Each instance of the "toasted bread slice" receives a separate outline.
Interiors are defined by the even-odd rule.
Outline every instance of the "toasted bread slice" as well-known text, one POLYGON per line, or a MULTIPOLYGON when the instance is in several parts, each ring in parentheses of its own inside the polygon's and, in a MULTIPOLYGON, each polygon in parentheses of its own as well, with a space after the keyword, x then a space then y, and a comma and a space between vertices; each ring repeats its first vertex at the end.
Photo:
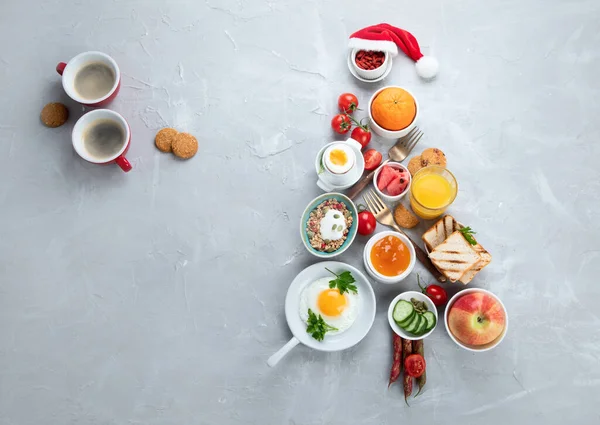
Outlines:
POLYGON ((480 256, 466 240, 460 231, 455 231, 446 240, 437 246, 430 252, 429 256, 433 263, 451 282, 455 282, 461 278, 467 271, 471 269, 481 260, 480 256))
POLYGON ((430 252, 436 247, 446 240, 456 229, 457 223, 455 219, 451 215, 446 215, 437 222, 428 230, 423 234, 422 239, 426 245, 430 252))
POLYGON ((490 263, 493 257, 479 244, 476 245, 472 248, 480 255, 481 259, 474 267, 464 273, 462 277, 459 279, 462 284, 468 284, 475 276, 475 275, 490 263))

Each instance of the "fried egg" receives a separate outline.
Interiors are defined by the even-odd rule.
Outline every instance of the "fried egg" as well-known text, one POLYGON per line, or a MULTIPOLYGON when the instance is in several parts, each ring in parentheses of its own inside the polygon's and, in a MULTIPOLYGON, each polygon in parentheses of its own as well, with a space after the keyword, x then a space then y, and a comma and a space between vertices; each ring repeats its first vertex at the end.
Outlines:
POLYGON ((323 157, 326 168, 331 172, 335 174, 343 174, 349 171, 354 166, 355 160, 355 154, 352 148, 348 145, 342 143, 338 143, 329 147, 324 153, 323 157))
POLYGON ((320 224, 320 232, 321 238, 325 241, 333 241, 338 240, 342 238, 347 226, 345 218, 342 212, 336 209, 331 209, 326 212, 325 216, 321 219, 320 224))
POLYGON ((353 324, 357 317, 360 299, 358 293, 348 292, 341 294, 338 289, 329 287, 329 282, 335 278, 333 276, 319 279, 306 286, 300 295, 299 312, 301 318, 306 324, 308 321, 308 309, 310 309, 317 315, 321 315, 326 323, 338 329, 336 331, 330 331, 326 334, 335 334, 340 333, 346 330, 353 324))

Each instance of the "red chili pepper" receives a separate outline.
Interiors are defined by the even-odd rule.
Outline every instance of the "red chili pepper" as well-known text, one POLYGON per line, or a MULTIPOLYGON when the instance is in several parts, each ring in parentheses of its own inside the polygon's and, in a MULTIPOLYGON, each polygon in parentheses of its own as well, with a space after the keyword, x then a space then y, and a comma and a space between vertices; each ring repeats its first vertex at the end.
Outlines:
POLYGON ((391 370, 390 374, 390 378, 388 387, 398 379, 400 375, 401 370, 402 348, 402 340, 400 336, 393 332, 393 361, 391 370))

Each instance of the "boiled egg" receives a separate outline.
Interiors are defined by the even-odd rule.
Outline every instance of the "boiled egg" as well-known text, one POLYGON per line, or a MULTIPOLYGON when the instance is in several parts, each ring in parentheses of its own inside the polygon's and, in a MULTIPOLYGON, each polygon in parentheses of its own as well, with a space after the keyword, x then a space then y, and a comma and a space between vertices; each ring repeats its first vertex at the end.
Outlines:
POLYGON ((301 319, 308 324, 308 309, 311 309, 317 316, 321 315, 324 321, 331 326, 335 327, 338 331, 330 331, 326 334, 334 334, 342 332, 346 330, 353 324, 356 319, 358 314, 360 298, 359 293, 347 292, 341 295, 337 288, 330 288, 329 283, 335 277, 326 277, 315 281, 306 286, 302 292, 299 305, 299 312, 301 319))
POLYGON ((355 160, 355 153, 351 147, 342 143, 337 143, 327 148, 323 156, 326 168, 331 172, 335 174, 343 174, 349 171, 354 166, 355 160))
POLYGON ((343 213, 335 209, 331 209, 326 212, 325 216, 321 219, 320 224, 320 234, 322 239, 326 241, 333 241, 338 240, 342 238, 346 229, 346 221, 343 213))

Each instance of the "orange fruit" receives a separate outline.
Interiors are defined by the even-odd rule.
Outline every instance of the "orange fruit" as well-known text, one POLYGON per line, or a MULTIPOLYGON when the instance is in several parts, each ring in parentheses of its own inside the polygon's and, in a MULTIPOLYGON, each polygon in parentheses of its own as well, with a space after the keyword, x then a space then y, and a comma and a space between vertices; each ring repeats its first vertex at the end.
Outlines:
POLYGON ((387 130, 394 131, 401 130, 409 126, 413 121, 416 115, 416 104, 413 97, 406 91, 400 88, 392 88, 383 89, 374 99, 371 106, 371 113, 373 118, 378 125, 387 130))

